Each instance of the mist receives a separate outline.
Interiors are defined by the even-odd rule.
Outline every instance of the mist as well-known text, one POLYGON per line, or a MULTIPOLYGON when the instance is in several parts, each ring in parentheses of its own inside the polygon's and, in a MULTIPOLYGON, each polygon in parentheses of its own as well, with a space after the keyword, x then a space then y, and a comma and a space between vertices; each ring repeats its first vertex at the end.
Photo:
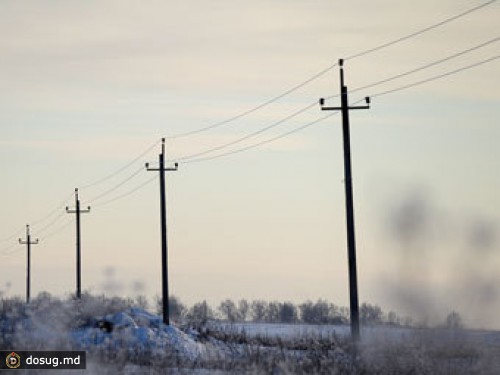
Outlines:
POLYGON ((458 311, 464 318, 466 325, 472 328, 498 328, 499 324, 496 312, 500 308, 499 281, 497 269, 500 259, 498 235, 498 222, 493 218, 478 212, 457 212, 440 203, 431 191, 421 188, 405 192, 387 202, 383 230, 392 260, 396 267, 386 275, 379 277, 381 289, 392 305, 413 317, 422 324, 439 324, 450 311, 458 311))

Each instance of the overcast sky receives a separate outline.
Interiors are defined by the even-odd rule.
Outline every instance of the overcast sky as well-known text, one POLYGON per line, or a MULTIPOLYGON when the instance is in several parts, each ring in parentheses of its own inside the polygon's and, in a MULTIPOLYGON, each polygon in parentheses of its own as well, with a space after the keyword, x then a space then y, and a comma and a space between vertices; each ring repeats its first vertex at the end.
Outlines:
MULTIPOLYGON (((261 104, 334 65, 339 58, 347 58, 446 20, 487 1, 295 1, 88 1, 74 2, 41 0, 0 2, 0 164, 2 179, 0 222, 0 290, 23 297, 25 288, 25 247, 15 244, 28 223, 41 242, 32 249, 32 289, 61 295, 75 292, 75 216, 63 213, 66 205, 73 206, 73 189, 80 186, 82 205, 92 205, 91 212, 82 216, 83 288, 130 296, 160 294, 159 192, 157 179, 126 197, 109 202, 154 178, 153 172, 139 171, 145 162, 157 162, 160 138, 193 131, 227 120, 261 104), (88 188, 84 187, 120 170, 115 176, 88 188)), ((372 109, 351 112, 351 134, 360 298, 400 312, 417 314, 421 319, 438 320, 454 309, 462 312, 469 326, 500 328, 499 252, 500 192, 499 59, 424 84, 385 95, 376 95, 499 56, 498 30, 499 4, 494 1, 474 12, 393 45, 345 62, 346 84, 353 90, 470 49, 468 53, 378 86, 352 92, 351 102, 373 95, 372 109)), ((224 298, 256 298, 298 301, 322 298, 348 306, 347 268, 341 118, 335 115, 305 129, 246 151, 199 162, 180 163, 178 171, 167 174, 171 292, 189 304, 204 299, 214 304, 224 298)), ((334 67, 294 92, 246 116, 206 131, 167 140, 168 158, 174 160, 229 143, 276 122, 319 100, 339 93, 338 68, 334 67)), ((299 115, 240 143, 202 156, 210 157, 272 139, 326 115, 316 105, 299 115)), ((331 98, 328 105, 339 105, 339 98, 331 98)))

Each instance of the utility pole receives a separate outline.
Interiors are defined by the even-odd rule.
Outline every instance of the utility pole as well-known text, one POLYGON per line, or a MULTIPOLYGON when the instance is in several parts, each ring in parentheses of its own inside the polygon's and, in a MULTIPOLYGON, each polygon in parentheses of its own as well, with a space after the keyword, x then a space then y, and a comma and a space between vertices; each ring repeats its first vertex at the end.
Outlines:
POLYGON ((75 190, 75 209, 70 211, 69 207, 66 207, 66 212, 72 214, 76 214, 76 296, 79 300, 81 297, 81 237, 80 214, 90 212, 90 206, 83 210, 80 207, 80 203, 78 191, 78 187, 75 190))
POLYGON ((145 166, 147 171, 159 171, 160 189, 160 203, 161 225, 162 264, 162 296, 163 318, 163 323, 170 326, 169 313, 169 301, 168 278, 168 254, 167 231, 167 216, 166 199, 165 176, 165 171, 177 171, 178 167, 178 163, 174 163, 174 168, 165 168, 165 138, 162 138, 162 145, 161 152, 159 155, 159 168, 149 168, 149 162, 145 166))
POLYGON ((31 274, 31 245, 35 245, 39 243, 39 240, 37 239, 33 241, 31 240, 30 229, 29 225, 26 225, 26 240, 19 239, 19 243, 21 244, 25 244, 27 248, 27 259, 26 292, 26 303, 30 303, 30 291, 31 277, 30 272, 31 274))
POLYGON ((342 115, 343 133, 344 162, 345 182, 346 212, 347 235, 349 275, 350 303, 351 332, 352 340, 356 343, 360 341, 359 307, 357 279, 356 251, 353 197, 350 140, 349 110, 364 109, 369 109, 370 100, 368 96, 365 98, 367 106, 349 106, 348 97, 348 89, 344 82, 343 60, 339 59, 340 73, 341 99, 341 107, 324 107, 325 100, 321 97, 320 102, 321 110, 340 110, 342 115))

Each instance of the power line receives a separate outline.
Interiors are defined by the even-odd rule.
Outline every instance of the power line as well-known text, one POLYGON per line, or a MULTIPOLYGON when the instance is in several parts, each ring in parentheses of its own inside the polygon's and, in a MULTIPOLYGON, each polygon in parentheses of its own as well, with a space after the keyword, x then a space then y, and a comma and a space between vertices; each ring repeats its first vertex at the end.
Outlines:
POLYGON ((156 179, 156 176, 152 176, 154 177, 150 178, 144 182, 127 192, 110 199, 106 201, 100 203, 96 205, 93 206, 95 207, 101 207, 126 197, 132 194, 146 186, 152 182, 156 179))
MULTIPOLYGON (((317 103, 312 103, 290 115, 266 127, 230 142, 204 151, 182 157, 176 160, 184 160, 184 163, 212 160, 221 157, 230 155, 248 150, 274 141, 304 129, 323 120, 319 119, 293 130, 260 142, 235 150, 209 157, 201 158, 199 157, 212 152, 217 151, 251 138, 281 124, 302 113, 317 103)), ((498 42, 500 38, 497 37, 488 41, 414 69, 364 86, 353 89, 351 92, 358 91, 368 88, 373 87, 416 72, 463 55, 493 43, 498 42)), ((494 57, 448 72, 392 89, 384 91, 371 95, 373 97, 378 97, 420 85, 432 81, 496 60, 499 56, 494 57)), ((108 195, 129 181, 142 171, 142 167, 131 175, 110 189, 92 199, 91 202, 96 201, 108 195)), ((99 204, 99 206, 110 203, 123 197, 126 197, 149 183, 149 179, 146 183, 142 184, 128 192, 99 204)), ((64 216, 63 212, 46 225, 37 232, 42 233, 57 223, 64 216)), ((107 177, 117 174, 127 168, 148 152, 152 150, 150 146, 146 151, 122 168, 107 177)), ((36 221, 35 224, 41 223, 54 215, 62 206, 58 205, 54 210, 44 217, 36 221)), ((20 229, 4 239, 0 240, 0 243, 6 242, 18 236, 24 229, 20 229)))
MULTIPOLYGON (((59 214, 51 221, 47 224, 42 227, 38 230, 37 231, 39 235, 44 232, 50 228, 58 222, 65 216, 65 212, 62 209, 67 206, 66 205, 67 198, 63 201, 65 205, 60 205, 49 214, 47 215, 42 219, 37 221, 36 223, 40 223, 46 220, 50 217, 54 215, 57 211, 61 210, 59 214)), ((73 194, 69 195, 72 196, 73 194)))
POLYGON ((400 91, 420 85, 426 83, 442 78, 464 71, 473 68, 493 61, 500 58, 500 54, 489 58, 454 70, 425 79, 406 85, 397 88, 383 91, 370 96, 373 97, 378 97, 392 93, 400 91))
POLYGON ((264 107, 275 102, 280 99, 295 91, 311 82, 316 79, 325 74, 338 65, 335 63, 302 82, 280 94, 270 99, 263 103, 241 113, 227 119, 202 128, 183 133, 181 133, 171 136, 165 137, 168 139, 174 139, 188 136, 207 131, 234 121, 255 112, 264 107))
POLYGON ((18 237, 23 231, 24 233, 25 227, 22 227, 24 228, 18 230, 12 234, 0 240, 0 243, 3 243, 13 239, 14 238, 18 237))
MULTIPOLYGON (((70 196, 67 196, 64 200, 46 215, 32 222, 32 223, 31 227, 35 227, 37 225, 42 223, 50 218, 55 214, 62 208, 64 208, 66 202, 70 196)), ((44 231, 57 222, 63 215, 64 214, 60 214, 48 224, 43 227, 38 231, 39 233, 44 231)), ((16 237, 22 232, 26 229, 21 229, 19 230, 8 237, 2 240, 0 240, 0 243, 5 242, 12 239, 16 237)))
POLYGON ((497 37, 490 40, 480 44, 453 54, 441 59, 432 62, 419 67, 400 74, 395 75, 382 80, 377 81, 373 83, 350 90, 351 93, 359 91, 376 86, 392 81, 428 68, 443 63, 481 48, 499 41, 500 37, 497 37))
POLYGON ((108 195, 126 183, 131 180, 144 170, 142 166, 138 169, 132 174, 111 188, 91 199, 89 202, 90 203, 94 202, 108 195))
POLYGON ((69 225, 73 223, 73 220, 69 219, 68 220, 68 221, 57 229, 44 236, 43 239, 45 240, 54 236, 59 233, 64 229, 69 226, 69 225))
POLYGON ((9 246, 1 250, 0 251, 1 254, 0 255, 7 256, 8 256, 18 251, 19 249, 17 248, 13 251, 9 251, 18 245, 18 243, 14 243, 9 246))
POLYGON ((289 120, 295 117, 309 109, 317 105, 318 103, 314 102, 302 108, 288 116, 269 125, 261 129, 239 138, 235 140, 216 147, 212 148, 196 153, 180 157, 174 160, 181 161, 199 157, 230 146, 241 142, 256 136, 289 120))
MULTIPOLYGON (((335 63, 320 71, 304 81, 276 96, 268 100, 263 103, 251 108, 225 120, 201 128, 186 132, 173 135, 166 138, 170 139, 174 139, 197 134, 216 128, 234 121, 250 114, 277 101, 320 77, 328 72, 339 64, 335 63)), ((456 15, 447 18, 441 21, 424 28, 403 36, 396 39, 351 55, 343 60, 349 60, 361 57, 394 45, 420 35, 454 21, 481 9, 494 3, 497 0, 491 0, 469 9, 456 15)))
POLYGON ((131 166, 145 156, 155 148, 161 141, 162 140, 158 140, 144 151, 141 153, 131 161, 122 167, 115 171, 109 174, 104 177, 97 180, 91 183, 82 186, 80 189, 86 189, 97 185, 108 180, 117 175, 131 166))
MULTIPOLYGON (((111 173, 91 183, 85 185, 79 189, 84 189, 92 187, 102 183, 114 177, 128 168, 137 162, 146 155, 162 141, 159 140, 147 148, 131 161, 122 167, 111 173)), ((73 196, 73 192, 65 198, 62 203, 58 205, 46 215, 32 222, 32 226, 35 226, 49 219, 61 209, 65 207, 68 199, 73 196)), ((23 225, 23 227, 10 235, 0 240, 0 243, 6 242, 18 236, 25 230, 23 225)), ((43 232, 56 223, 60 218, 64 216, 64 213, 62 213, 45 226, 41 228, 38 232, 43 232)), ((125 181, 97 197, 93 199, 96 200, 103 196, 107 195, 115 189, 122 185, 125 181)), ((135 176, 131 176, 129 179, 133 178, 135 176)))
POLYGON ((255 148, 263 145, 280 139, 307 128, 320 122, 334 115, 336 113, 333 113, 317 119, 313 121, 284 133, 266 140, 247 146, 243 148, 234 150, 221 154, 215 155, 215 156, 193 159, 188 160, 183 163, 194 163, 216 159, 218 158, 235 154, 255 148))
POLYGON ((67 200, 73 195, 69 195, 58 205, 51 211, 46 215, 42 217, 37 220, 33 221, 31 225, 32 227, 43 222, 47 220, 60 210, 60 209, 65 207, 67 200))
MULTIPOLYGON (((47 224, 42 227, 38 230, 37 229, 38 234, 45 232, 47 230, 58 222, 59 220, 65 216, 65 212, 61 210, 61 212, 51 221, 47 224)), ((59 206, 44 217, 34 222, 39 224, 40 223, 47 220, 47 219, 51 217, 59 210, 65 206, 63 206, 59 205, 59 206)), ((0 242, 4 242, 9 239, 11 239, 18 236, 18 234, 24 231, 24 229, 18 231, 14 234, 12 235, 8 238, 0 242)), ((49 236, 45 236, 46 239, 49 236)), ((10 248, 14 246, 9 247, 10 248)))
MULTIPOLYGON (((229 151, 224 153, 208 157, 185 160, 184 163, 194 163, 212 160, 249 150, 280 139, 303 130, 324 120, 334 114, 331 114, 320 118, 294 129, 263 141, 238 149, 229 151)), ((495 56, 466 66, 441 74, 435 76, 393 89, 379 92, 370 96, 371 98, 378 97, 397 92, 446 77, 493 61, 500 58, 500 56, 495 56)), ((354 103, 356 104, 363 100, 361 100, 354 103)))
MULTIPOLYGON (((0 250, 0 255, 5 256, 9 256, 15 253, 19 253, 20 248, 17 248, 18 243, 16 242, 7 247, 0 250), (9 250, 11 250, 16 247, 16 249, 12 251, 9 250)), ((68 220, 65 224, 60 227, 42 238, 45 240, 57 234, 68 226, 73 222, 72 220, 68 220)))
MULTIPOLYGON (((360 91, 369 88, 377 86, 431 67, 453 59, 499 41, 500 37, 497 37, 488 41, 443 58, 424 65, 420 67, 375 82, 367 85, 350 90, 351 93, 360 91)), ((177 158, 174 160, 182 161, 202 156, 223 149, 251 138, 279 125, 295 117, 309 109, 317 105, 318 103, 314 102, 288 116, 254 132, 230 142, 199 152, 177 158)), ((338 95, 333 95, 326 98, 329 99, 340 96, 338 95)))
POLYGON ((380 50, 401 42, 407 40, 444 25, 479 10, 496 2, 496 0, 491 0, 451 17, 445 19, 435 24, 429 26, 425 28, 409 34, 389 42, 380 45, 352 55, 345 58, 345 60, 349 60, 357 58, 380 50))
POLYGON ((63 211, 50 222, 38 230, 37 229, 38 234, 42 233, 54 225, 63 217, 64 217, 64 211, 63 211))
MULTIPOLYGON (((337 62, 319 72, 302 82, 261 104, 232 117, 206 127, 188 132, 175 135, 169 137, 170 139, 177 138, 198 133, 209 130, 236 120, 254 112, 286 96, 325 74, 336 66, 337 62)), ((391 41, 349 56, 345 60, 355 59, 388 47, 435 29, 472 13, 490 5, 496 2, 496 0, 491 0, 417 31, 391 41)), ((90 188, 108 180, 127 169, 151 151, 161 141, 158 140, 126 165, 111 173, 91 183, 82 186, 81 189, 90 188)), ((294 130, 261 142, 245 147, 240 150, 235 150, 212 157, 187 160, 184 162, 195 162, 205 160, 209 160, 253 148, 278 139, 307 127, 322 120, 318 119, 294 130)), ((411 84, 394 89, 379 93, 373 96, 380 96, 402 90, 459 72, 492 61, 498 57, 494 57, 489 60, 477 63, 463 68, 411 84)), ((199 156, 224 148, 255 136, 251 134, 232 142, 224 146, 219 146, 211 150, 202 151, 199 156)), ((427 65, 428 67, 479 48, 487 44, 495 42, 498 38, 460 53, 427 65)), ((411 73, 418 71, 416 70, 404 73, 387 79, 373 83, 369 87, 387 82, 411 73)), ((60 206, 44 217, 34 222, 35 225, 46 220, 57 212, 60 206)), ((20 230, 1 240, 0 243, 10 240, 18 235, 22 231, 20 230)), ((95 200, 109 193, 115 189, 110 189, 109 191, 94 199, 95 200)), ((356 91, 368 88, 368 86, 364 86, 351 91, 356 91)), ((183 158, 189 158, 196 157, 197 153, 183 158)), ((278 125, 285 120, 281 120, 274 124, 278 125)), ((259 134, 266 130, 260 130, 255 133, 259 134)), ((422 67, 417 69, 420 71, 426 67, 422 67)))

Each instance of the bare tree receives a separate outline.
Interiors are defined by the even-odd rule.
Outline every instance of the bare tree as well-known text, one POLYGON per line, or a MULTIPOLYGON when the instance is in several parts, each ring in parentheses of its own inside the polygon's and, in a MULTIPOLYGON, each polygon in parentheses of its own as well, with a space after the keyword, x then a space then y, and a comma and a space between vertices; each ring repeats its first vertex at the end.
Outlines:
POLYGON ((266 301, 260 300, 256 300, 251 303, 251 310, 252 320, 258 322, 264 321, 264 320, 266 316, 267 307, 268 303, 266 301))
POLYGON ((238 302, 238 310, 239 316, 242 321, 246 321, 248 317, 250 309, 250 306, 247 300, 243 299, 238 302))
POLYGON ((230 322, 234 322, 239 320, 239 313, 238 309, 233 301, 229 299, 226 299, 219 304, 218 310, 221 314, 222 318, 230 322))
POLYGON ((293 323, 297 321, 298 317, 297 308, 293 303, 290 302, 287 302, 279 304, 279 321, 283 323, 293 323))
POLYGON ((381 308, 377 305, 372 305, 367 303, 363 303, 360 308, 360 318, 362 323, 367 324, 381 324, 383 320, 383 313, 381 308))
POLYGON ((275 323, 280 321, 280 306, 279 302, 275 301, 271 302, 269 302, 267 308, 265 321, 272 323, 275 323))
POLYGON ((343 310, 344 308, 338 306, 332 303, 330 303, 328 309, 329 307, 329 323, 334 324, 347 324, 349 320, 348 317, 348 312, 346 316, 343 310))
POLYGON ((322 324, 330 322, 330 308, 329 304, 325 301, 320 299, 315 304, 311 301, 307 301, 299 305, 300 313, 302 321, 306 323, 315 324, 322 324))
POLYGON ((462 319, 459 313, 455 311, 453 311, 447 316, 446 321, 446 328, 451 329, 461 329, 463 328, 463 324, 462 319))
POLYGON ((187 319, 194 323, 199 324, 204 324, 210 319, 214 319, 214 313, 212 309, 205 300, 203 302, 197 303, 191 307, 188 311, 186 315, 187 319))
POLYGON ((387 315, 387 322, 389 325, 393 325, 397 326, 401 325, 401 319, 394 311, 390 311, 387 315))
MULTIPOLYGON (((181 301, 178 297, 170 295, 169 298, 169 314, 171 319, 176 322, 180 322, 185 316, 187 312, 187 308, 181 301)), ((156 301, 156 307, 157 313, 161 315, 163 311, 161 310, 163 309, 162 298, 157 296, 156 301)))

